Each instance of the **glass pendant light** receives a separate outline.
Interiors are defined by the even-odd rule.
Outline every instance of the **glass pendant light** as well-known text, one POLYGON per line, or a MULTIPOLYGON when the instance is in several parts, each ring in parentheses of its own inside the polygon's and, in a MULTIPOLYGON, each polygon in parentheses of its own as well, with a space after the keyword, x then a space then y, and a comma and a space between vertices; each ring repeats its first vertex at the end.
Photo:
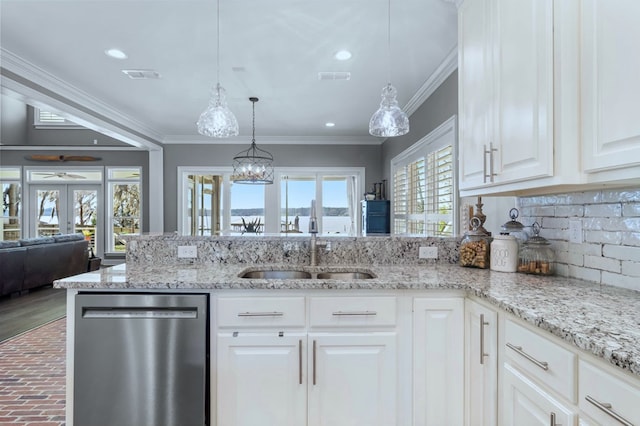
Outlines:
POLYGON ((238 123, 236 118, 232 111, 228 108, 226 100, 226 90, 219 84, 220 78, 220 23, 219 0, 217 2, 217 85, 212 89, 208 106, 200 116, 197 122, 197 128, 199 133, 206 136, 218 138, 226 138, 232 136, 237 136, 239 132, 238 123))
POLYGON ((382 89, 382 99, 379 109, 372 115, 369 125, 369 133, 374 136, 379 137, 394 137, 403 135, 409 132, 409 119, 405 112, 398 106, 397 97, 397 90, 390 84, 391 76, 391 1, 388 1, 388 79, 389 83, 382 89))
POLYGON ((239 153, 233 158, 233 172, 231 179, 234 183, 251 184, 272 184, 274 179, 273 156, 268 152, 257 147, 255 140, 255 104, 259 99, 255 97, 248 98, 252 103, 253 112, 252 129, 252 141, 250 147, 246 150, 239 153))

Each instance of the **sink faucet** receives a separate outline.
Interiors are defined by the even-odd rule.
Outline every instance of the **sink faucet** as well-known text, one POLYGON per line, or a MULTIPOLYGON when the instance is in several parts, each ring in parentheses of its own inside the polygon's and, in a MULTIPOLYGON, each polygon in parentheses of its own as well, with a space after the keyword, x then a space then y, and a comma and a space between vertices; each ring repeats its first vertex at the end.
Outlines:
POLYGON ((326 241, 317 241, 318 226, 317 222, 315 204, 315 200, 312 200, 311 205, 311 209, 309 223, 309 233, 311 234, 310 247, 310 266, 317 266, 317 257, 318 247, 324 247, 328 252, 331 248, 330 243, 326 241))

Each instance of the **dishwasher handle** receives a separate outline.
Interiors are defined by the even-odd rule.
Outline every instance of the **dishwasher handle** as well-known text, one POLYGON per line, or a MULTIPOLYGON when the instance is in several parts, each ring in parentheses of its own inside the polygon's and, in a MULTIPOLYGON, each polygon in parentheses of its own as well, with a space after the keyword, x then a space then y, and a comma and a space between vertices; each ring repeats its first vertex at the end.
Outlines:
POLYGON ((97 308, 87 307, 82 307, 82 318, 93 319, 119 319, 123 318, 132 319, 193 319, 198 318, 198 309, 195 307, 168 308, 164 307, 153 308, 145 307, 138 308, 124 307, 101 307, 97 308))

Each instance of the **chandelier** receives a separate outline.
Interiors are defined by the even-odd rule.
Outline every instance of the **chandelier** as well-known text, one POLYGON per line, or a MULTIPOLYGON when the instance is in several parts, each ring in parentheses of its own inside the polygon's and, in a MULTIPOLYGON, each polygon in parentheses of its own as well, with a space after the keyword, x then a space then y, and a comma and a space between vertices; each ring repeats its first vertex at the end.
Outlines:
POLYGON ((391 78, 391 0, 388 0, 388 47, 387 51, 388 61, 388 84, 382 90, 382 99, 379 109, 372 115, 369 125, 369 132, 372 136, 383 137, 394 137, 403 135, 409 132, 409 119, 405 112, 398 106, 397 97, 397 90, 390 84, 391 78))
POLYGON ((206 109, 200 116, 197 122, 197 128, 199 133, 206 136, 218 138, 226 138, 232 136, 237 136, 239 132, 237 119, 231 110, 228 108, 226 98, 226 90, 219 84, 220 78, 220 23, 219 0, 217 2, 217 84, 211 91, 209 103, 206 109))
POLYGON ((233 158, 233 171, 231 179, 234 183, 251 184, 272 184, 274 179, 273 156, 268 152, 257 147, 255 140, 255 104, 259 99, 255 97, 248 98, 252 103, 253 114, 252 127, 252 141, 250 147, 246 150, 239 153, 233 158))

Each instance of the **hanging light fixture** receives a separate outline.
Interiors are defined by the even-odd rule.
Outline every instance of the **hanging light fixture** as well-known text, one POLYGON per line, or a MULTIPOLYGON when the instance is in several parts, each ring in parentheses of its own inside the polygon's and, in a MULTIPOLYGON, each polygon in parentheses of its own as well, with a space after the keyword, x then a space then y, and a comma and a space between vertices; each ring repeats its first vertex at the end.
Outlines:
POLYGON ((391 78, 391 0, 388 0, 388 61, 388 84, 382 90, 382 99, 379 109, 372 115, 369 125, 369 133, 374 136, 381 137, 394 137, 403 135, 409 132, 409 119, 405 112, 398 106, 397 98, 397 90, 390 84, 391 78))
POLYGON ((250 147, 246 150, 239 153, 233 158, 233 172, 231 179, 234 183, 253 184, 272 184, 274 175, 273 162, 273 156, 268 152, 257 147, 255 140, 255 104, 259 99, 255 97, 248 98, 252 103, 253 112, 252 129, 252 141, 250 147))
POLYGON ((231 110, 228 108, 226 98, 226 91, 220 84, 220 23, 219 0, 217 2, 217 85, 212 89, 208 106, 200 116, 197 122, 197 128, 199 133, 206 136, 218 138, 226 138, 232 136, 237 136, 239 132, 237 119, 231 110))

